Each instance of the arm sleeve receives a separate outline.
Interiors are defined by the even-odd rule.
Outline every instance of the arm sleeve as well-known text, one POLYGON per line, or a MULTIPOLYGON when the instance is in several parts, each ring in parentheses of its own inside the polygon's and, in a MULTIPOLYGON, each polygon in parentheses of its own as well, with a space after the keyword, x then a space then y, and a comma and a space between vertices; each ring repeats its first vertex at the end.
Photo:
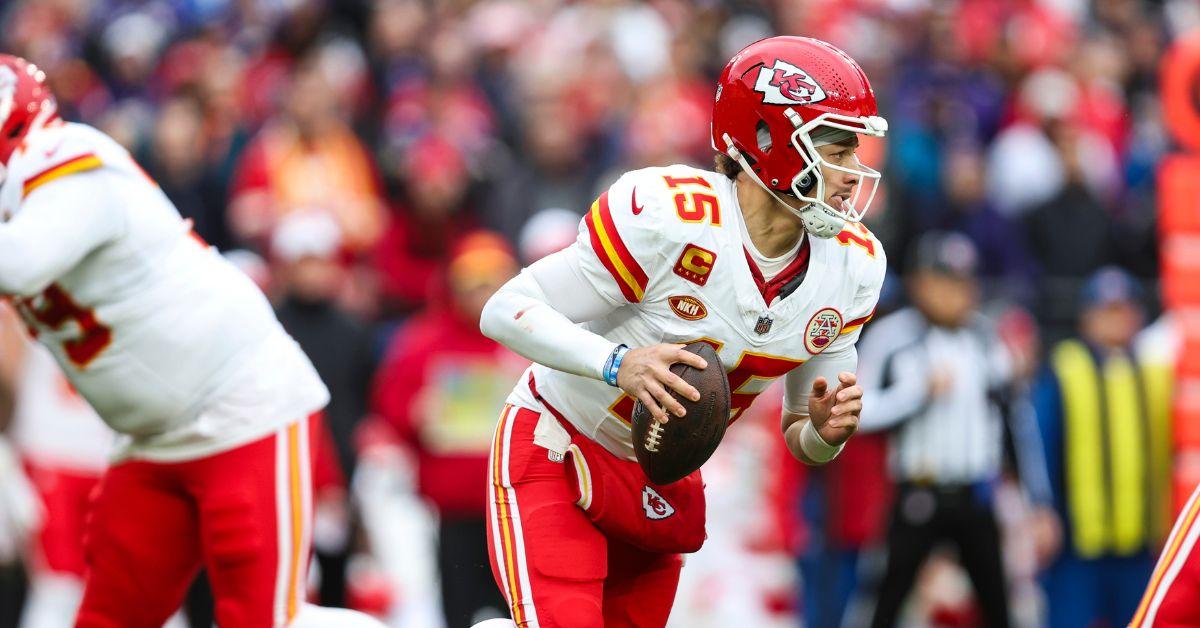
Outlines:
POLYGON ((600 293, 584 277, 580 257, 587 254, 578 243, 536 262, 507 283, 487 302, 481 317, 481 329, 484 334, 507 346, 524 357, 554 369, 601 380, 605 362, 617 344, 576 324, 601 318, 617 308, 610 297, 600 293))
POLYGON ((581 222, 578 238, 570 247, 536 262, 504 286, 489 301, 480 320, 482 332, 526 358, 553 369, 602 380, 604 363, 618 344, 577 325, 605 317, 620 307, 642 302, 653 287, 644 268, 654 268, 663 242, 659 231, 661 196, 647 178, 628 172, 599 196, 581 222), (634 200, 639 181, 643 184, 634 200))
POLYGON ((1007 412, 1007 417, 1014 446, 1013 451, 1019 477, 1027 492, 1031 501, 1040 505, 1050 505, 1052 501, 1052 491, 1043 443, 1038 425, 1036 411, 1027 388, 1025 392, 1018 395, 1007 412))
POLYGON ((855 372, 858 364, 858 355, 855 346, 851 344, 835 352, 824 352, 789 372, 785 377, 785 387, 783 407, 785 412, 807 417, 809 413, 807 404, 813 383, 820 377, 825 377, 831 384, 838 381, 838 374, 844 371, 855 372))
POLYGON ((1033 409, 1043 451, 1043 458, 1049 481, 1049 500, 1054 501, 1056 492, 1061 490, 1063 474, 1063 443, 1062 424, 1063 416, 1060 391, 1057 379, 1049 368, 1043 368, 1033 387, 1032 396, 1033 409))
POLYGON ((0 293, 25 296, 37 294, 72 268, 91 251, 121 234, 125 227, 122 215, 106 203, 107 192, 104 173, 98 171, 70 175, 60 180, 36 188, 23 202, 20 211, 7 223, 0 225, 0 293))
POLYGON ((785 379, 784 411, 808 417, 807 401, 813 382, 820 377, 824 377, 831 383, 837 382, 838 374, 843 371, 856 372, 859 362, 856 346, 863 327, 873 316, 885 276, 886 262, 881 246, 876 246, 878 257, 864 272, 853 302, 837 338, 826 350, 790 372, 785 379))
POLYGON ((871 378, 864 388, 863 411, 860 417, 860 429, 865 432, 881 431, 894 427, 920 411, 928 401, 928 376, 925 360, 920 358, 917 351, 909 350, 890 356, 883 365, 891 376, 888 386, 881 386, 879 379, 871 378))

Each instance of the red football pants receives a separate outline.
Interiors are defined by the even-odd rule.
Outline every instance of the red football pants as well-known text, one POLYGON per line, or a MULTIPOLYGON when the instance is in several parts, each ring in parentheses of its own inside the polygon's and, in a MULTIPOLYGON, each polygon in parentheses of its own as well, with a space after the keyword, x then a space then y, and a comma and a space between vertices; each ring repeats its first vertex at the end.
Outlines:
POLYGON ((33 568, 38 571, 75 576, 82 579, 86 571, 83 542, 86 518, 92 493, 99 483, 100 475, 26 462, 27 474, 42 500, 45 510, 45 516, 37 535, 37 551, 33 568))
POLYGON ((563 463, 549 460, 548 450, 533 443, 533 433, 540 414, 529 409, 506 405, 498 423, 489 466, 489 489, 488 534, 490 561, 494 576, 506 598, 514 621, 521 627, 567 628, 658 627, 665 625, 673 602, 682 565, 681 555, 650 553, 604 535, 576 503, 578 496, 563 463))
POLYGON ((1134 628, 1151 627, 1200 626, 1200 552, 1195 551, 1197 540, 1200 535, 1200 486, 1198 486, 1177 519, 1164 547, 1136 613, 1130 625, 1134 628))
POLYGON ((83 602, 75 626, 113 628, 160 627, 181 603, 201 564, 206 568, 215 599, 215 619, 222 628, 284 626, 294 618, 302 603, 311 537, 311 469, 310 438, 321 425, 319 414, 293 423, 258 441, 201 459, 174 464, 132 460, 113 465, 102 479, 89 521, 86 545, 88 565, 83 602))

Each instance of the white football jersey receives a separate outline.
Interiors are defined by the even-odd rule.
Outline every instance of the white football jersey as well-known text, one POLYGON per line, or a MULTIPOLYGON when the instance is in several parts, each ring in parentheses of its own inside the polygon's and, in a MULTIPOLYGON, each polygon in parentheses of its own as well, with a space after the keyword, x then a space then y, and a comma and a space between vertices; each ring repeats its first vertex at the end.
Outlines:
MULTIPOLYGON (((596 201, 582 221, 576 243, 587 282, 618 308, 602 319, 582 324, 590 331, 631 347, 702 340, 715 346, 728 373, 731 393, 731 424, 775 380, 822 353, 854 346, 861 327, 873 313, 887 266, 880 242, 861 224, 850 225, 834 239, 807 238, 808 269, 797 289, 767 304, 749 262, 743 237, 742 217, 733 182, 721 174, 680 165, 627 172, 596 201)), ((517 385, 508 402, 538 408, 529 384, 533 381, 539 394, 578 428, 615 454, 633 460, 630 423, 635 399, 602 381, 557 371, 535 363, 517 385)))
POLYGON ((51 353, 39 343, 30 342, 19 372, 11 433, 13 443, 24 458, 43 467, 50 467, 97 475, 105 469, 115 440, 115 433, 105 425, 86 401, 76 391, 63 374, 51 353))
POLYGON ((276 320, 269 303, 254 283, 195 235, 162 191, 115 141, 85 124, 59 124, 33 133, 9 161, 7 177, 0 188, 0 233, 23 246, 28 262, 1 259, 18 252, 0 249, 0 287, 16 295, 15 304, 33 335, 50 349, 68 378, 110 427, 127 436, 121 454, 172 461, 204 456, 254 440, 323 407, 329 395, 308 359, 276 320))

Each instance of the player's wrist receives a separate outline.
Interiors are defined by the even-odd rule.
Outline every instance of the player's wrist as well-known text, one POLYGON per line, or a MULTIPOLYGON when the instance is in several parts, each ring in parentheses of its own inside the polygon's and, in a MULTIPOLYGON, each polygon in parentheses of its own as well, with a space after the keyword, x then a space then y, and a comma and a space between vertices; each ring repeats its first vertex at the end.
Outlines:
POLYGON ((843 450, 845 443, 831 445, 821 436, 810 420, 801 427, 800 442, 800 447, 806 457, 818 464, 824 464, 834 459, 843 450))
POLYGON ((605 382, 614 387, 618 387, 618 374, 620 367, 625 355, 629 350, 628 346, 624 344, 618 344, 608 356, 602 369, 602 375, 605 382))

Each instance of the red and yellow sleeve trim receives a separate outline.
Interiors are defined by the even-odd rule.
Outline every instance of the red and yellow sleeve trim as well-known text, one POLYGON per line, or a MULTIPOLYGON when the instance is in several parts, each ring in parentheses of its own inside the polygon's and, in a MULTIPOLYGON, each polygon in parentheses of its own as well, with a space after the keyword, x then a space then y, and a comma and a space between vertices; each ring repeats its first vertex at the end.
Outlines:
POLYGON ((27 197, 35 189, 45 184, 67 175, 100 168, 103 164, 98 157, 90 152, 73 158, 47 169, 27 179, 24 184, 23 197, 27 197))
POLYGON ((851 320, 844 325, 839 335, 847 334, 862 327, 866 323, 870 321, 874 314, 874 310, 873 310, 865 316, 851 320))
POLYGON ((604 191, 592 206, 585 219, 589 232, 592 246, 603 265, 613 277, 627 301, 637 303, 643 299, 648 281, 648 277, 624 244, 613 222, 606 192, 604 191))

